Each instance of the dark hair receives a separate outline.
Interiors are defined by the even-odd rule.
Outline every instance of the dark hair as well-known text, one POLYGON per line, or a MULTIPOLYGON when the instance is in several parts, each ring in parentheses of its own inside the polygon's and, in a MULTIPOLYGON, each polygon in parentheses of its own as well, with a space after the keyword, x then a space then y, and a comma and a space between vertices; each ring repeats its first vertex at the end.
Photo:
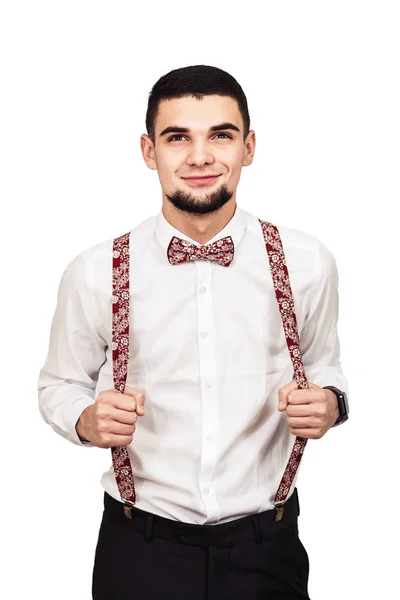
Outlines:
POLYGON ((146 127, 148 136, 155 144, 155 122, 160 101, 165 99, 178 98, 186 96, 193 96, 200 100, 205 95, 219 95, 232 97, 237 101, 244 124, 244 140, 250 131, 250 119, 248 109, 247 100, 243 90, 235 78, 225 71, 216 67, 204 65, 194 65, 173 70, 161 77, 154 85, 149 95, 148 105, 146 115, 146 127))

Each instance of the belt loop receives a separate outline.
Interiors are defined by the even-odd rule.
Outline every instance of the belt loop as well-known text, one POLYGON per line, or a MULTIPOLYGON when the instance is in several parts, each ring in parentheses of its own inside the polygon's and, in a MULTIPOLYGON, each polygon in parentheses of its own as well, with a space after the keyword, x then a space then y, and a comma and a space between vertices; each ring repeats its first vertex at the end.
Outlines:
POLYGON ((262 534, 259 521, 258 514, 254 515, 252 515, 252 523, 255 534, 255 538, 256 544, 260 544, 262 540, 262 534))
POLYGON ((150 514, 147 518, 147 521, 145 529, 145 538, 147 542, 151 542, 152 541, 152 537, 153 525, 154 516, 150 514))

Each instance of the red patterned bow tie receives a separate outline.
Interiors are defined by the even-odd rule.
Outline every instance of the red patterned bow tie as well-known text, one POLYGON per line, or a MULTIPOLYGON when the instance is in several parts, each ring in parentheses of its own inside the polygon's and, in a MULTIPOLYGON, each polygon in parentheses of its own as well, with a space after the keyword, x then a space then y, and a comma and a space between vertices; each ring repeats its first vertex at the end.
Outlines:
POLYGON ((216 261, 223 266, 229 266, 233 259, 234 253, 234 245, 231 236, 224 237, 210 244, 198 246, 180 238, 173 236, 167 250, 168 259, 171 264, 177 264, 191 260, 205 260, 216 261))

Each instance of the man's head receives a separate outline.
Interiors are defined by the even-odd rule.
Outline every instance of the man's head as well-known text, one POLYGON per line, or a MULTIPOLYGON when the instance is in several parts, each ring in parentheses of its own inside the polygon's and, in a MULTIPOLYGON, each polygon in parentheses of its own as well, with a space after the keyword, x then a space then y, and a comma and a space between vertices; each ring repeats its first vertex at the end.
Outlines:
POLYGON ((207 214, 219 209, 231 199, 236 200, 236 189, 240 179, 242 167, 251 164, 255 147, 255 132, 251 131, 246 97, 238 82, 229 74, 219 68, 202 65, 197 65, 174 70, 161 77, 153 87, 149 97, 146 119, 147 135, 141 135, 141 148, 147 167, 157 170, 163 193, 163 202, 166 198, 179 210, 192 214, 207 214), (206 175, 218 176, 212 180, 201 182, 189 179, 195 176, 202 177, 206 175))

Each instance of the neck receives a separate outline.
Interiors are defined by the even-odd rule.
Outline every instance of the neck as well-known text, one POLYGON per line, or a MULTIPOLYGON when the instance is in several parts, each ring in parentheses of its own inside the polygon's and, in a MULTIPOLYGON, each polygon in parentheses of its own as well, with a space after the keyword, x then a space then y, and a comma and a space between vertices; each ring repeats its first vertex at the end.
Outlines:
POLYGON ((162 212, 166 220, 174 227, 182 233, 201 244, 205 244, 222 230, 232 218, 236 209, 236 193, 225 205, 218 210, 208 214, 198 214, 200 215, 191 214, 180 211, 167 199, 163 198, 162 212))

